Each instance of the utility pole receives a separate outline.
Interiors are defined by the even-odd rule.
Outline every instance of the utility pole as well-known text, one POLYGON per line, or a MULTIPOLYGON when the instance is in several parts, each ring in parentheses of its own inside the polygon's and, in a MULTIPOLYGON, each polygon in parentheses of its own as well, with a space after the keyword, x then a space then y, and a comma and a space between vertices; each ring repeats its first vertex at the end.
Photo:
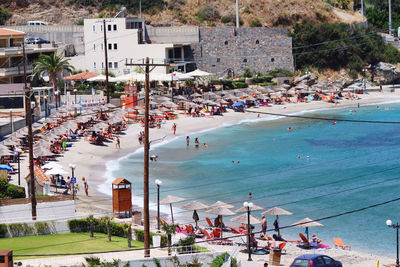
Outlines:
POLYGON ((108 64, 108 50, 107 39, 107 35, 106 22, 104 18, 103 20, 104 38, 104 42, 105 60, 105 69, 106 81, 105 79, 106 91, 107 103, 111 102, 110 101, 109 88, 109 81, 108 64))
POLYGON ((240 26, 239 10, 239 0, 236 0, 236 28, 239 28, 240 26))
POLYGON ((139 2, 139 18, 142 18, 142 5, 141 0, 139 2))
POLYGON ((391 0, 387 0, 389 1, 389 35, 392 35, 392 20, 391 5, 391 0))
POLYGON ((31 210, 32 212, 32 220, 36 220, 37 215, 36 210, 36 206, 35 185, 34 163, 33 162, 33 137, 32 128, 31 105, 31 92, 30 87, 27 86, 26 73, 26 62, 25 45, 24 40, 22 44, 23 46, 23 56, 24 74, 24 78, 25 100, 25 104, 26 122, 28 129, 28 137, 29 163, 30 185, 31 210))
POLYGON ((129 64, 126 59, 126 66, 137 66, 141 68, 144 67, 145 77, 145 104, 144 127, 144 180, 144 203, 143 207, 144 221, 144 257, 150 257, 150 233, 149 202, 149 151, 150 147, 149 136, 149 74, 155 67, 160 66, 169 66, 169 64, 156 64, 150 63, 149 59, 147 56, 144 62, 137 64, 132 63, 132 58, 129 64), (150 66, 152 68, 150 71, 150 66))

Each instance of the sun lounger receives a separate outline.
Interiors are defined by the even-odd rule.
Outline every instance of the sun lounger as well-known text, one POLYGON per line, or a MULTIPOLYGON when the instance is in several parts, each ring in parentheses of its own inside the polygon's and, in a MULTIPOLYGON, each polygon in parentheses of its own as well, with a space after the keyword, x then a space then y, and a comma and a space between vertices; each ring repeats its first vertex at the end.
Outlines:
POLYGON ((206 220, 209 226, 209 227, 213 228, 214 226, 211 221, 207 216, 206 219, 206 220))
POLYGON ((211 236, 205 228, 203 231, 206 237, 206 241, 212 243, 222 245, 233 245, 233 244, 232 240, 223 239, 217 238, 211 236))
POLYGON ((247 234, 247 232, 246 231, 242 231, 242 232, 232 227, 228 226, 226 227, 229 228, 233 233, 240 234, 247 234))
POLYGON ((199 238, 205 237, 204 236, 204 234, 200 235, 202 234, 196 234, 193 229, 190 225, 185 225, 186 228, 189 234, 191 234, 199 238))
POLYGON ((349 248, 347 249, 351 250, 351 246, 347 245, 346 246, 340 238, 333 238, 334 243, 336 248, 339 247, 343 249, 349 248))
POLYGON ((301 233, 299 233, 299 235, 301 239, 300 244, 298 246, 302 248, 307 249, 314 248, 314 246, 312 246, 307 238, 301 233))

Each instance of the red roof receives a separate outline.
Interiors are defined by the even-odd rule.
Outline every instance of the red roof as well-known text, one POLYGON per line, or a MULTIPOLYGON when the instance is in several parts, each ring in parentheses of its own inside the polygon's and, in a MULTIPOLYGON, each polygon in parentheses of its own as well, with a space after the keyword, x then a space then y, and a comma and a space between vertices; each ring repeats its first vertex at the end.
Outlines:
MULTIPOLYGON (((34 168, 35 177, 36 179, 39 183, 44 185, 46 182, 50 182, 49 178, 46 176, 44 172, 39 166, 35 165, 34 168)), ((28 174, 25 179, 28 180, 30 178, 30 174, 28 174)))
POLYGON ((99 74, 94 73, 86 71, 87 72, 84 72, 77 74, 62 78, 65 80, 87 80, 87 79, 95 77, 99 75, 99 74))
POLYGON ((116 179, 111 183, 115 185, 122 184, 130 184, 132 183, 127 180, 123 178, 118 178, 116 179))
POLYGON ((4 28, 0 28, 0 37, 23 37, 27 34, 21 31, 18 31, 4 28))

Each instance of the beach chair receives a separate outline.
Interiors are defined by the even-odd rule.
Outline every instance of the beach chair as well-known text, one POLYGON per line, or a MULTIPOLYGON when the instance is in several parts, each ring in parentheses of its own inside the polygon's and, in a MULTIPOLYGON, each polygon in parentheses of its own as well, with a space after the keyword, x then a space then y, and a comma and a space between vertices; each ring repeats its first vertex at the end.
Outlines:
POLYGON ((233 233, 240 234, 247 234, 247 232, 245 231, 240 231, 232 227, 228 226, 226 227, 229 228, 233 233))
POLYGON ((299 235, 301 239, 300 244, 298 246, 305 249, 309 249, 313 247, 312 246, 307 238, 301 233, 299 233, 299 235))
POLYGON ((206 219, 206 220, 210 228, 213 228, 214 226, 211 221, 207 216, 206 219))
POLYGON ((204 233, 206 237, 206 241, 210 243, 212 243, 220 245, 233 245, 233 244, 232 240, 222 239, 216 238, 211 236, 206 229, 203 229, 203 233, 204 233))
POLYGON ((334 243, 336 248, 339 247, 343 249, 347 249, 346 248, 350 250, 351 250, 351 246, 347 245, 346 246, 340 238, 333 238, 334 243))

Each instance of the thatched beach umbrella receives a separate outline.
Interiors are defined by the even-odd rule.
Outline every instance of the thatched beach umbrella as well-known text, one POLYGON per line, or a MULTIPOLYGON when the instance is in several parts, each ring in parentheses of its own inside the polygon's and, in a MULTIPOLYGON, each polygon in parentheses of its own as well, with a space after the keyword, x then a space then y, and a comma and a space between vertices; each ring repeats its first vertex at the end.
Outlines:
POLYGON ((169 204, 170 206, 172 222, 173 225, 174 223, 174 219, 173 214, 172 203, 175 203, 180 202, 185 200, 184 198, 168 195, 168 196, 161 200, 160 203, 160 204, 164 205, 165 204, 169 204))
MULTIPOLYGON (((279 215, 290 215, 294 214, 286 210, 279 207, 274 207, 264 212, 260 215, 274 215, 276 216, 276 220, 278 223, 279 226, 279 215)), ((278 236, 280 236, 280 232, 278 227, 278 236)))
POLYGON ((13 155, 13 152, 8 149, 4 149, 3 147, 1 148, 0 149, 0 157, 5 156, 13 155))
MULTIPOLYGON (((250 210, 252 211, 263 210, 264 208, 257 205, 252 204, 254 205, 252 207, 250 210)), ((235 211, 236 212, 238 213, 243 212, 247 212, 247 207, 243 207, 245 206, 242 207, 235 211)))
MULTIPOLYGON (((243 223, 244 224, 248 224, 248 215, 247 213, 239 216, 235 217, 231 219, 230 220, 230 221, 235 222, 243 223)), ((263 221, 261 219, 257 217, 250 214, 250 224, 259 224, 263 221)))
POLYGON ((234 206, 230 204, 220 201, 218 201, 216 202, 211 205, 210 204, 210 208, 220 207, 224 207, 230 209, 230 208, 234 208, 234 206))
POLYGON ((11 146, 18 145, 20 144, 18 139, 15 137, 12 136, 8 138, 2 142, 4 144, 2 145, 11 146))
POLYGON ((174 97, 174 99, 181 100, 187 100, 187 98, 181 95, 180 95, 176 97, 174 97))
MULTIPOLYGON (((223 216, 235 215, 236 213, 230 210, 225 206, 218 205, 220 206, 215 206, 210 209, 205 211, 207 213, 214 214, 220 216, 221 220, 220 219, 221 237, 222 239, 223 228, 222 230, 223 224, 223 216)), ((226 204, 225 202, 224 204, 226 204)))
POLYGON ((202 95, 198 93, 195 93, 190 96, 194 97, 202 97, 202 95))
POLYGON ((174 108, 178 107, 179 106, 171 101, 164 101, 166 102, 162 102, 161 104, 167 107, 174 108))
POLYGON ((53 156, 55 154, 48 149, 41 147, 35 147, 34 149, 34 153, 36 156, 37 157, 53 156))
POLYGON ((181 205, 181 209, 188 210, 193 210, 193 219, 195 220, 196 228, 197 230, 198 226, 198 222, 199 218, 198 217, 197 210, 199 210, 209 208, 209 206, 200 202, 196 201, 193 201, 189 203, 182 206, 181 205))
POLYGON ((293 224, 292 225, 296 227, 305 227, 306 229, 307 236, 307 240, 309 240, 309 233, 308 228, 311 227, 318 227, 323 226, 323 225, 307 217, 307 218, 304 219, 297 222, 293 224))

